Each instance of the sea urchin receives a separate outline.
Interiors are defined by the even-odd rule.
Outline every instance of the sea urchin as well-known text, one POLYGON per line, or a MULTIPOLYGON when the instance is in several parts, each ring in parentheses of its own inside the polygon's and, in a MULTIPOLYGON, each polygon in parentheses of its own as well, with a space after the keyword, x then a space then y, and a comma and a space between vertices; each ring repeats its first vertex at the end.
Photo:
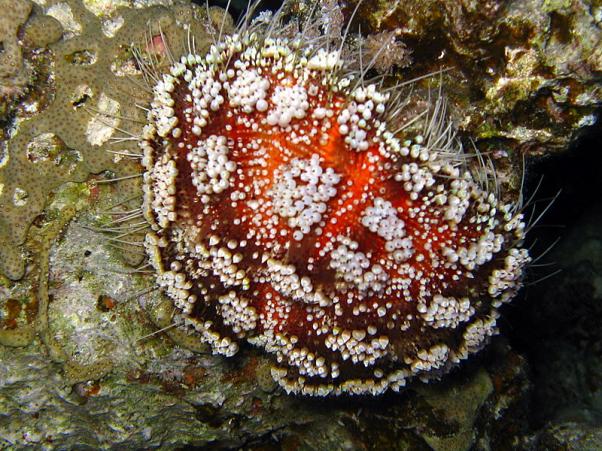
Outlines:
POLYGON ((443 102, 438 100, 423 134, 409 139, 405 130, 393 132, 391 119, 401 100, 395 89, 384 89, 351 72, 340 54, 296 39, 273 38, 275 28, 255 24, 214 44, 205 56, 188 54, 157 82, 141 146, 144 153, 144 213, 152 228, 144 243, 160 285, 177 307, 176 323, 195 329, 216 353, 232 356, 242 338, 276 356, 273 376, 287 391, 312 395, 381 393, 389 388, 397 390, 414 375, 426 380, 439 376, 479 349, 496 330, 497 308, 517 292, 529 255, 521 246, 524 227, 517 203, 503 203, 497 193, 471 171, 464 153, 443 116, 443 102))

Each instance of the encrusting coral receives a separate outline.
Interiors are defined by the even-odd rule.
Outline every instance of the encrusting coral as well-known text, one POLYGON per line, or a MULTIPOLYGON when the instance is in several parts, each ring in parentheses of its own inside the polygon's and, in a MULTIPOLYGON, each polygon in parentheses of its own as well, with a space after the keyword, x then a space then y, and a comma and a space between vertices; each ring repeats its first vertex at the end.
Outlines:
POLYGON ((8 103, 22 95, 27 87, 31 73, 31 68, 25 63, 22 54, 22 50, 18 38, 18 32, 29 16, 31 9, 31 3, 27 1, 18 2, 16 3, 9 0, 0 0, 0 10, 4 11, 0 22, 0 117, 6 112, 8 103))
POLYGON ((148 102, 149 94, 136 78, 140 73, 132 62, 131 45, 150 39, 149 24, 159 27, 177 52, 179 45, 183 46, 189 33, 196 35, 199 48, 208 43, 206 9, 180 0, 169 9, 160 6, 141 9, 117 9, 113 17, 103 20, 92 13, 79 0, 61 1, 52 0, 45 3, 46 16, 37 10, 30 16, 32 2, 3 0, 9 14, 0 19, 0 31, 5 35, 12 36, 13 40, 5 40, 6 50, 2 55, 3 60, 10 58, 7 65, 0 67, 0 77, 25 65, 19 58, 21 52, 14 36, 18 27, 24 28, 24 46, 47 46, 51 53, 52 87, 30 101, 28 109, 37 114, 16 121, 13 135, 0 159, 0 272, 15 280, 21 279, 26 269, 22 246, 32 221, 43 211, 50 193, 66 182, 83 181, 93 174, 108 170, 121 175, 135 173, 138 168, 118 154, 132 147, 126 139, 114 139, 118 129, 128 136, 139 135, 144 113, 136 104, 148 102), (58 22, 62 23, 65 39, 48 43, 62 35, 58 22), (18 22, 15 13, 21 18, 18 22))

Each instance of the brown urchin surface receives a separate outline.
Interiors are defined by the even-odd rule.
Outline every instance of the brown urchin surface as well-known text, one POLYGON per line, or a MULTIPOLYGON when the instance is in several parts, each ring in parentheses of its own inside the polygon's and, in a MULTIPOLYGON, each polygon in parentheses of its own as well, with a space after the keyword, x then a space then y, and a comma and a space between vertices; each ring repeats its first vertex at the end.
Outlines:
POLYGON ((177 321, 192 327, 219 353, 232 356, 243 338, 275 355, 277 362, 273 375, 286 390, 309 394, 380 393, 389 388, 397 390, 411 377, 435 378, 479 348, 495 332, 496 308, 515 294, 529 256, 520 246, 524 225, 515 205, 504 204, 466 169, 465 156, 442 119, 434 114, 424 135, 409 140, 388 130, 387 122, 399 107, 398 97, 367 82, 355 82, 337 53, 309 48, 284 40, 264 39, 244 32, 213 47, 207 56, 188 55, 157 83, 144 148, 146 216, 153 228, 145 243, 158 274, 158 282, 178 307, 177 321))

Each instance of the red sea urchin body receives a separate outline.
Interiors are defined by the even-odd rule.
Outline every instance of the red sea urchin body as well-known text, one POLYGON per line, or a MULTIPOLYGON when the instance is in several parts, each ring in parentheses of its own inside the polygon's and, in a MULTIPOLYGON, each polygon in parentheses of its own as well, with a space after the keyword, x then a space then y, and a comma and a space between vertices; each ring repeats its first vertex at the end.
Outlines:
POLYGON ((337 52, 304 48, 296 43, 243 33, 213 47, 205 58, 189 54, 158 82, 143 146, 145 173, 145 214, 154 230, 147 235, 146 248, 158 273, 157 281, 178 308, 177 322, 195 329, 219 354, 234 355, 242 338, 276 356, 273 376, 286 390, 308 394, 377 393, 402 387, 409 377, 436 378, 470 353, 477 351, 495 330, 496 308, 516 293, 529 254, 519 247, 524 227, 514 205, 504 204, 476 181, 464 164, 465 156, 452 138, 435 126, 427 136, 402 141, 387 129, 389 95, 370 84, 353 88, 337 52))

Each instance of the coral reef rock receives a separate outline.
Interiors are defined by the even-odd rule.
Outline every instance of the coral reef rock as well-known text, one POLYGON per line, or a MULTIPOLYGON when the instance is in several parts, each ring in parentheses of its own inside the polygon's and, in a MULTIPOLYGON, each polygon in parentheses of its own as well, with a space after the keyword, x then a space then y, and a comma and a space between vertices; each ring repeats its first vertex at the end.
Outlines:
MULTIPOLYGON (((153 96, 143 79, 140 64, 169 64, 165 43, 178 55, 193 41, 198 52, 205 52, 220 33, 231 33, 234 23, 221 9, 195 5, 187 0, 0 0, 0 324, 0 448, 176 448, 188 445, 218 449, 280 446, 290 449, 531 449, 538 444, 569 442, 594 443, 600 435, 594 428, 572 428, 569 414, 535 438, 528 430, 527 404, 530 387, 526 362, 500 338, 493 339, 492 347, 434 385, 410 384, 402 393, 354 400, 306 399, 286 395, 270 376, 270 361, 257 350, 244 344, 234 360, 215 355, 195 337, 171 326, 174 308, 156 288, 135 235, 122 238, 117 228, 109 239, 101 230, 141 206, 140 163, 130 158, 148 114, 136 105, 148 105, 153 96), (158 56, 141 62, 132 46, 158 56), (126 176, 119 184, 104 182, 126 176)), ((377 62, 377 71, 390 70, 401 81, 446 69, 440 75, 416 81, 414 96, 441 88, 450 100, 450 115, 461 131, 491 156, 503 183, 515 188, 520 180, 520 152, 542 153, 559 151, 595 121, 601 94, 598 79, 601 68, 600 24, 602 8, 597 1, 514 0, 510 1, 395 0, 390 2, 364 2, 357 15, 365 40, 352 27, 348 41, 377 62), (380 43, 400 54, 375 56, 380 43)), ((301 21, 313 8, 339 25, 349 18, 355 3, 350 1, 341 15, 335 2, 299 1, 290 3, 290 14, 301 21)))

